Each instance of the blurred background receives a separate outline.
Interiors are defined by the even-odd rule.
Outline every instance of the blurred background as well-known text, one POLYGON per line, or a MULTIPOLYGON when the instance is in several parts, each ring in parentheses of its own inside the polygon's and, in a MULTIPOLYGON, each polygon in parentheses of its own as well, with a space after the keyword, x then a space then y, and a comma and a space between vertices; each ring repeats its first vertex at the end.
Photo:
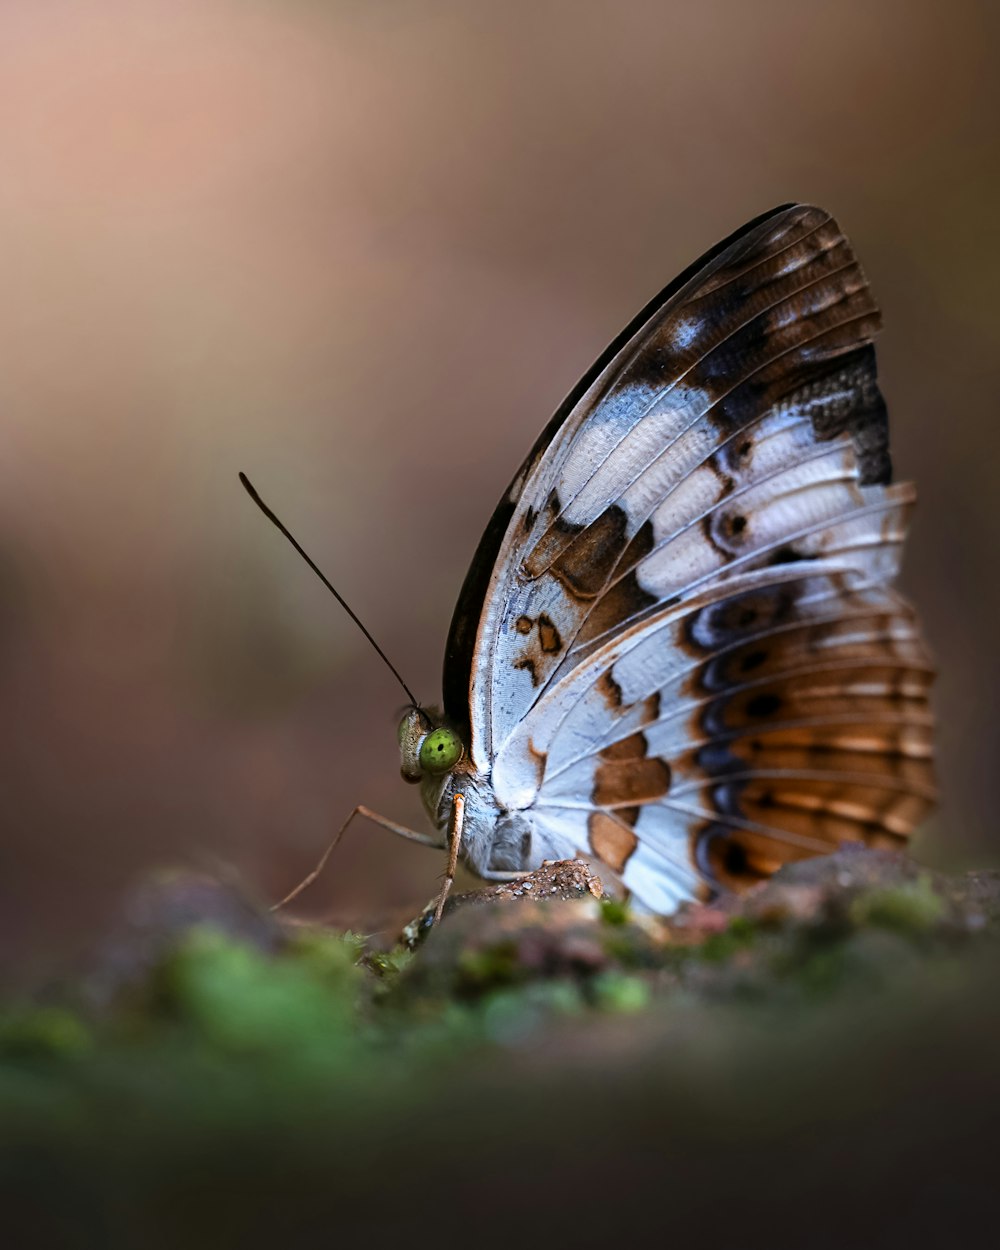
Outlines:
MULTIPOLYGON (((880 354, 898 477, 916 479, 921 495, 905 576, 939 663, 940 769, 945 803, 914 845, 919 858, 948 868, 997 864, 998 535, 1000 200, 996 11, 984 0, 793 3, 356 3, 308 0, 57 0, 43 6, 0 4, 0 959, 21 966, 71 948, 93 932, 129 878, 151 865, 228 863, 267 898, 294 885, 356 802, 424 829, 417 793, 397 777, 398 687, 332 599, 246 499, 235 476, 245 469, 362 616, 421 699, 437 700, 444 638, 465 568, 496 499, 561 397, 632 314, 675 273, 746 219, 785 200, 814 201, 833 211, 853 239, 886 316, 880 354)), ((440 858, 360 823, 304 909, 350 922, 422 903, 435 892, 440 858)))

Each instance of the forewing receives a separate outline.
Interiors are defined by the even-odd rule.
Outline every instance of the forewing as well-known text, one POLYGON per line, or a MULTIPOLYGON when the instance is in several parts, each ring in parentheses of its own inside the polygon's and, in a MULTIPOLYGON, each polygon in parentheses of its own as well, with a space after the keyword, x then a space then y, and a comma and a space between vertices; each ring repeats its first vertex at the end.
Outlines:
POLYGON ((737 564, 784 557, 770 535, 801 530, 805 548, 814 549, 825 520, 845 515, 865 485, 887 480, 889 473, 884 405, 877 389, 871 341, 879 316, 850 246, 832 219, 819 209, 799 206, 776 211, 742 231, 678 284, 672 284, 620 338, 564 405, 508 491, 476 555, 453 622, 445 665, 445 708, 461 726, 471 712, 472 757, 484 770, 554 677, 564 676, 599 640, 737 564), (798 505, 808 484, 810 512, 791 527, 777 511, 798 505))

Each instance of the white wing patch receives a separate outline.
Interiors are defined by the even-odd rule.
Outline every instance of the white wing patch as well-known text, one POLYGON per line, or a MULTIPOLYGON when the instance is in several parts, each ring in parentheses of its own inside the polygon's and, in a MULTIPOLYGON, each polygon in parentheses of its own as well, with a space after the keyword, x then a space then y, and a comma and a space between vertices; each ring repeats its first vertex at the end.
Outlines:
MULTIPOLYGON (((603 405, 576 438, 555 485, 559 498, 567 500, 558 516, 562 525, 584 526, 616 503, 634 517, 644 516, 661 496, 666 485, 677 478, 677 466, 662 455, 665 448, 675 445, 685 434, 708 455, 713 441, 710 432, 703 429, 691 435, 712 404, 709 392, 676 385, 657 401, 653 388, 634 385, 624 387, 611 403, 603 405), (636 466, 661 466, 658 474, 646 468, 636 476, 636 466)), ((525 555, 547 540, 543 516, 525 547, 525 555)), ((549 541, 553 557, 569 544, 549 541)))

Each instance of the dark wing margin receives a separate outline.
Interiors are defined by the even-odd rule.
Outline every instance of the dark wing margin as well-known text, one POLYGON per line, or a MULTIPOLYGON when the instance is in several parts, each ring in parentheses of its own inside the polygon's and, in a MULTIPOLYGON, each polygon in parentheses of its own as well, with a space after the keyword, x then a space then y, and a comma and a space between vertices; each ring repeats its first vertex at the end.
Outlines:
POLYGON ((443 672, 443 698, 445 714, 467 743, 471 739, 470 712, 471 671, 479 622, 496 561, 519 499, 519 485, 525 482, 554 438, 593 383, 644 325, 673 297, 724 253, 768 221, 797 207, 791 202, 776 207, 754 218, 712 247, 679 274, 650 301, 641 310, 615 338, 568 394, 540 435, 496 507, 478 545, 460 591, 446 643, 443 672))

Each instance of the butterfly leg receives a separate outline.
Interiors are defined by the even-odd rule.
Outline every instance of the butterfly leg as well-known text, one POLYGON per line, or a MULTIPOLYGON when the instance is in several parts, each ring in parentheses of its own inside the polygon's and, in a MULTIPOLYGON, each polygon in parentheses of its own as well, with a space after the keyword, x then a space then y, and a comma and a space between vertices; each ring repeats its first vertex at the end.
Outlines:
POLYGON ((445 903, 454 881, 461 842, 464 819, 464 796, 457 792, 452 798, 452 812, 449 830, 449 858, 446 874, 434 913, 433 925, 437 924, 441 917, 445 903))
POLYGON ((340 827, 314 868, 298 885, 276 904, 272 905, 270 911, 277 911, 288 904, 317 879, 351 823, 358 816, 363 816, 381 827, 409 840, 441 850, 443 845, 433 836, 415 831, 386 818, 363 805, 357 805, 340 827))

